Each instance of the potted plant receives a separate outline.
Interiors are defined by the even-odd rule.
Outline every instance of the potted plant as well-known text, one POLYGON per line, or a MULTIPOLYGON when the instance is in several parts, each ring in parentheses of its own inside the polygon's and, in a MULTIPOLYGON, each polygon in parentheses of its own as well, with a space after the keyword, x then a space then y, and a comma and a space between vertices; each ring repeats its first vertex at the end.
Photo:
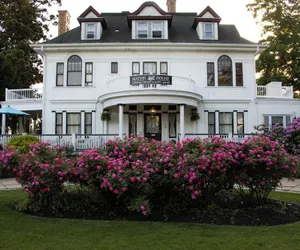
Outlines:
POLYGON ((200 117, 199 112, 198 114, 196 110, 192 110, 191 115, 190 113, 191 118, 190 116, 191 120, 191 121, 195 121, 200 119, 200 117))
POLYGON ((107 109, 105 109, 101 115, 101 120, 104 121, 110 121, 111 119, 111 114, 109 110, 107 109))

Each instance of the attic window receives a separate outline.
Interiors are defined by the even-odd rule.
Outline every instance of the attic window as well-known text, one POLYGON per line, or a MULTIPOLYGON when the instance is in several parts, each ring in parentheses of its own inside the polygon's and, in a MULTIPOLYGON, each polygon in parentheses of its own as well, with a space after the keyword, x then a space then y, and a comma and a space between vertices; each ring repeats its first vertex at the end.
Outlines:
POLYGON ((93 23, 88 23, 86 27, 86 38, 89 39, 95 39, 96 37, 96 25, 93 23))
POLYGON ((203 23, 204 37, 204 39, 213 39, 214 37, 214 28, 213 30, 214 26, 213 23, 203 23))
POLYGON ((136 33, 137 39, 162 39, 163 37, 163 22, 159 21, 152 22, 138 21, 136 27, 136 33))

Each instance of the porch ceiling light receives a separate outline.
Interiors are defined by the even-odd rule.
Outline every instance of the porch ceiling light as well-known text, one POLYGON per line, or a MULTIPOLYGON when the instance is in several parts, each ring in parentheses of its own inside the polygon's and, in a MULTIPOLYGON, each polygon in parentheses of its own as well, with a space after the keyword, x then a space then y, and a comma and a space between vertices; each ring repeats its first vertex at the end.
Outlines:
POLYGON ((152 115, 156 114, 156 110, 153 106, 149 111, 150 114, 152 115))

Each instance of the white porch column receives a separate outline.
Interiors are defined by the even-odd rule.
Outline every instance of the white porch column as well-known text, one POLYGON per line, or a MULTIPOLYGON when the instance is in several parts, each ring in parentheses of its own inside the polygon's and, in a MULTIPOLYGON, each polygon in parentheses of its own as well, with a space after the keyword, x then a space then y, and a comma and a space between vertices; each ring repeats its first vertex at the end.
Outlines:
POLYGON ((269 129, 273 128, 272 127, 272 116, 270 116, 272 115, 268 116, 268 119, 269 129))
POLYGON ((215 130, 216 134, 219 134, 219 110, 215 110, 215 130))
POLYGON ((124 111, 124 105, 122 104, 118 104, 119 108, 119 138, 122 138, 123 134, 123 125, 124 113, 123 115, 124 111))
MULTIPOLYGON (((99 106, 99 110, 97 110, 98 114, 100 115, 99 124, 99 132, 100 134, 104 134, 104 122, 101 118, 104 108, 103 110, 103 104, 100 103, 99 106)), ((98 129, 95 130, 98 131, 98 129)), ((97 122, 96 123, 97 125, 97 122)))
POLYGON ((94 109, 92 112, 92 134, 96 134, 96 112, 94 109))
POLYGON ((66 111, 62 111, 62 115, 63 127, 63 134, 66 134, 67 132, 67 118, 66 111))
POLYGON ((185 126, 184 128, 185 118, 184 120, 185 116, 184 112, 185 110, 184 111, 185 107, 185 105, 184 104, 180 104, 180 134, 181 134, 180 138, 182 141, 185 137, 185 126))
POLYGON ((82 110, 81 113, 81 134, 85 134, 85 111, 82 110))
POLYGON ((52 128, 53 134, 56 134, 56 112, 54 111, 52 111, 52 128))
POLYGON ((233 134, 237 134, 237 121, 238 123, 237 118, 238 118, 237 115, 237 110, 234 110, 233 113, 233 134))
POLYGON ((283 116, 283 126, 285 129, 287 125, 286 122, 286 116, 283 116))
POLYGON ((23 118, 21 115, 19 118, 19 129, 18 133, 21 134, 24 132, 23 127, 23 118))
POLYGON ((33 118, 33 134, 36 134, 36 122, 37 122, 36 118, 33 118))
POLYGON ((204 113, 204 120, 205 126, 204 124, 205 128, 205 133, 209 133, 208 125, 209 121, 209 114, 208 116, 209 111, 207 110, 205 110, 204 113))
POLYGON ((244 110, 244 133, 250 133, 253 131, 249 131, 249 127, 248 122, 249 124, 248 114, 248 110, 244 110))
POLYGON ((2 114, 2 125, 1 134, 4 134, 2 135, 6 134, 6 114, 2 114))

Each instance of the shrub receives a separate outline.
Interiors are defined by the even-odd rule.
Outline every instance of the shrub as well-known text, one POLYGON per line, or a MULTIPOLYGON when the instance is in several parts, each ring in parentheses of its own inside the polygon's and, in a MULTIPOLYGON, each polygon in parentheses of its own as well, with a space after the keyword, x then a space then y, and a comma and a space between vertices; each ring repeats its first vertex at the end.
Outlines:
POLYGON ((299 155, 300 153, 300 117, 293 119, 293 120, 287 127, 284 134, 284 143, 286 150, 290 153, 295 155, 299 155))
POLYGON ((18 136, 11 138, 7 144, 9 146, 20 151, 22 153, 28 153, 30 150, 30 145, 36 144, 39 143, 39 139, 35 136, 31 135, 26 135, 22 136, 18 136))
POLYGON ((259 203, 264 203, 271 191, 273 191, 279 185, 282 178, 293 178, 296 173, 296 158, 288 155, 283 146, 276 142, 272 141, 266 137, 261 136, 257 138, 249 138, 241 145, 239 153, 239 169, 236 178, 238 184, 241 188, 245 187, 249 189, 250 195, 255 197, 259 203))

